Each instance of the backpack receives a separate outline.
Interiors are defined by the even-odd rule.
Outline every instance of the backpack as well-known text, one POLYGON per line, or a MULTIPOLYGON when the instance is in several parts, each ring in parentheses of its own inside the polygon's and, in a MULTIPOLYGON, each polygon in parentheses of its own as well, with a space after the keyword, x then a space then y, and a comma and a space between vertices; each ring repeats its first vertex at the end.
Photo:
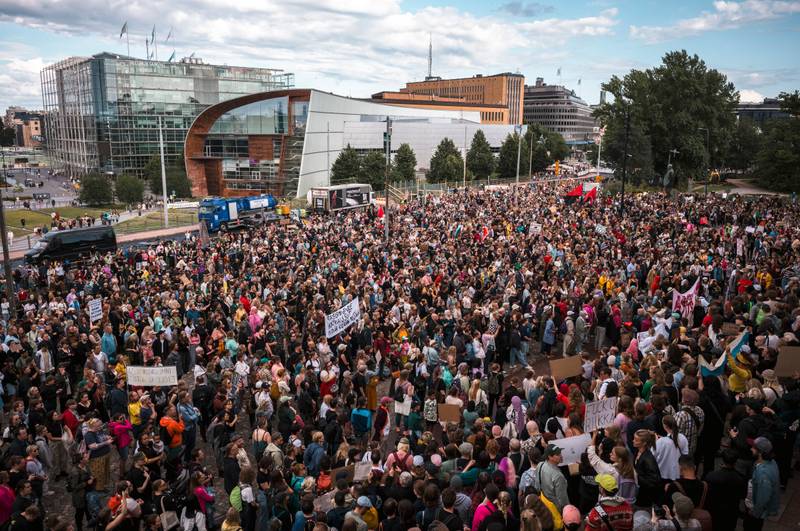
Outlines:
POLYGON ((273 380, 271 384, 269 393, 270 397, 273 401, 273 402, 277 402, 281 395, 280 389, 277 380, 273 380))
MULTIPOLYGON (((703 493, 698 507, 693 510, 690 517, 696 519, 701 525, 702 531, 712 531, 713 527, 711 514, 705 508, 706 496, 708 492, 708 483, 702 480, 703 488, 703 493)), ((687 495, 681 484, 677 481, 673 481, 672 483, 683 495, 687 495)))
POLYGON ((229 496, 229 501, 230 505, 241 513, 242 509, 241 487, 237 484, 232 490, 229 496))
POLYGON ((353 430, 358 434, 363 434, 369 432, 368 425, 368 417, 357 410, 352 416, 353 430))
POLYGON ((423 531, 428 529, 431 524, 436 520, 438 509, 425 508, 417 513, 416 518, 416 523, 423 531))
POLYGON ((619 486, 618 495, 627 501, 632 504, 634 503, 638 494, 638 487, 634 478, 619 478, 619 486))
POLYGON ((499 395, 500 391, 500 387, 499 378, 496 373, 490 371, 487 381, 487 388, 486 390, 489 395, 499 395))
POLYGON ((332 482, 331 475, 322 472, 317 476, 316 487, 317 491, 316 493, 318 496, 327 492, 332 489, 332 482))
POLYGON ((402 471, 409 471, 408 468, 407 462, 411 455, 408 451, 401 461, 396 451, 391 454, 394 458, 393 464, 398 467, 402 471))

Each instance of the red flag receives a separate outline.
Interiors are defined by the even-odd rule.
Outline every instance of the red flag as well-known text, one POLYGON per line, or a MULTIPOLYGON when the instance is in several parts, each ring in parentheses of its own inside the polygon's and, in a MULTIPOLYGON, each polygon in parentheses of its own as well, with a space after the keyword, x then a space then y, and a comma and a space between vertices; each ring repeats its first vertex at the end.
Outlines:
POLYGON ((583 200, 585 202, 589 200, 591 200, 593 203, 596 198, 597 194, 597 187, 593 188, 588 192, 584 195, 583 200))
POLYGON ((382 206, 380 204, 377 213, 377 217, 379 218, 383 218, 384 214, 384 210, 382 206))
POLYGON ((582 184, 578 184, 576 187, 566 194, 567 197, 579 197, 581 196, 583 192, 583 188, 582 184))

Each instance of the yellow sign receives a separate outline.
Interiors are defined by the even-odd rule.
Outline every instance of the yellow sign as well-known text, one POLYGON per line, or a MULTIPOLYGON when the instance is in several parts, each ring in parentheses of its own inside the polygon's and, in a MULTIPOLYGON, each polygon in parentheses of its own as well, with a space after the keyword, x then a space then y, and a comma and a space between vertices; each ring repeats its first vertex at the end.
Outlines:
POLYGON ((598 183, 602 181, 602 178, 600 174, 599 173, 596 177, 596 182, 598 182, 598 183))
POLYGON ((555 161, 555 174, 556 176, 560 175, 560 161, 556 160, 558 161, 555 161))

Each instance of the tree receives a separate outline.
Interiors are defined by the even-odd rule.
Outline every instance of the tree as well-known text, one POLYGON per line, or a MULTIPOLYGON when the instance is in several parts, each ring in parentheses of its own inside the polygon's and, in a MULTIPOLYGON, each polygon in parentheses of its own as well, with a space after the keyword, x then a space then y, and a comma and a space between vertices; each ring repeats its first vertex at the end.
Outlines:
POLYGON ((740 118, 737 122, 736 126, 733 132, 732 138, 725 161, 725 165, 730 168, 737 170, 750 170, 761 147, 761 133, 758 128, 752 120, 744 118, 740 118))
POLYGON ((144 182, 136 177, 127 175, 121 175, 116 179, 115 188, 115 192, 117 200, 122 203, 128 205, 138 204, 143 201, 144 195, 144 182))
POLYGON ((359 175, 361 161, 355 149, 348 144, 340 153, 331 168, 331 185, 338 184, 351 183, 355 181, 359 175))
POLYGON ((784 92, 780 93, 778 98, 780 102, 780 109, 794 117, 800 116, 800 91, 796 90, 792 93, 784 92))
POLYGON ((391 176, 393 181, 413 181, 415 177, 415 172, 417 163, 415 153, 408 143, 404 143, 399 146, 394 158, 393 164, 391 170, 391 176))
POLYGON ((493 173, 496 163, 494 155, 491 151, 491 147, 486 138, 482 130, 478 129, 474 135, 471 142, 470 148, 467 153, 466 163, 468 171, 473 178, 481 180, 486 179, 493 173))
POLYGON ((783 192, 800 192, 800 121, 796 118, 772 120, 766 123, 762 146, 756 157, 756 174, 763 185, 768 188, 783 192))
POLYGON ((440 143, 431 159, 429 171, 427 177, 428 182, 435 183, 461 180, 463 173, 463 159, 460 153, 451 139, 444 137, 440 143))
MULTIPOLYGON (((527 169, 530 164, 533 172, 541 172, 557 160, 562 160, 568 157, 570 150, 563 138, 559 133, 548 130, 540 124, 528 124, 524 142, 533 149, 533 160, 525 159, 521 162, 521 173, 527 173, 527 169)), ((516 176, 516 163, 515 161, 514 170, 516 176)))
POLYGON ((374 189, 383 189, 385 185, 385 181, 386 159, 385 154, 379 151, 371 151, 364 156, 360 162, 360 166, 358 174, 360 183, 371 184, 374 189))
POLYGON ((642 71, 632 70, 622 78, 614 76, 601 87, 614 97, 613 101, 602 104, 595 112, 595 117, 607 128, 603 141, 603 152, 609 145, 610 151, 603 158, 610 161, 619 169, 623 161, 626 113, 631 123, 628 152, 633 160, 629 160, 629 167, 639 167, 643 174, 655 172, 661 174, 665 173, 670 150, 676 149, 681 153, 671 161, 678 176, 704 177, 707 168, 721 165, 731 139, 735 123, 734 109, 738 101, 738 95, 733 84, 722 73, 710 68, 696 55, 691 56, 684 51, 675 51, 665 54, 659 67, 642 71), (709 130, 709 147, 706 141, 706 132, 701 127, 709 130))
POLYGON ((13 146, 16 141, 16 130, 12 127, 2 127, 0 130, 0 146, 7 147, 13 146))
POLYGON ((501 179, 508 179, 515 178, 517 174, 517 162, 519 157, 519 170, 521 176, 527 174, 528 150, 528 145, 523 135, 521 141, 521 146, 518 146, 521 136, 515 133, 508 135, 501 146, 497 167, 497 171, 501 179), (518 148, 520 153, 518 158, 518 148))
POLYGON ((79 197, 81 202, 89 206, 100 206, 112 204, 113 199, 112 192, 112 188, 110 180, 107 176, 99 174, 88 174, 81 178, 81 185, 79 197))
MULTIPOLYGON (((168 195, 183 198, 191 197, 191 185, 186 174, 185 167, 182 155, 178 162, 165 168, 165 172, 168 195)), ((154 155, 144 167, 143 172, 149 184, 151 193, 160 197, 163 193, 160 156, 154 155)))

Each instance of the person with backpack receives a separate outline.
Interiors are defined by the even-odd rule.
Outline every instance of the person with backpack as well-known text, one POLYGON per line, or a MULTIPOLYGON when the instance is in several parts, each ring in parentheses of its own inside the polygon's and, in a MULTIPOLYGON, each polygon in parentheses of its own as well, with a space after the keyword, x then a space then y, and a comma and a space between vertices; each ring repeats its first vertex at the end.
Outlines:
POLYGON ((395 469, 400 472, 410 472, 412 468, 414 455, 410 451, 410 443, 408 439, 403 437, 398 442, 396 451, 389 453, 389 454, 384 464, 384 469, 388 471, 395 469))
POLYGON ((360 441, 366 438, 369 434, 372 427, 372 413, 367 407, 366 397, 362 396, 358 398, 357 407, 352 410, 350 417, 350 419, 355 437, 360 441))
POLYGON ((479 531, 482 522, 498 510, 497 506, 495 504, 499 494, 499 488, 493 483, 488 483, 483 491, 484 497, 483 501, 476 507, 472 523, 471 531, 479 531))
POLYGON ((632 505, 627 501, 618 495, 618 484, 614 476, 607 474, 599 474, 594 478, 599 488, 599 496, 597 504, 590 511, 586 519, 586 529, 602 531, 630 531, 633 527, 633 519, 634 513, 632 505))
POLYGON ((485 391, 488 396, 488 405, 487 412, 488 416, 493 417, 495 412, 495 407, 502 392, 502 387, 504 376, 501 370, 500 364, 496 363, 492 363, 486 379, 486 387, 485 391))
POLYGON ((699 400, 699 396, 697 392, 685 386, 681 391, 681 407, 679 411, 675 413, 674 418, 679 432, 685 436, 688 442, 688 455, 694 457, 698 448, 697 444, 699 436, 702 431, 705 418, 705 412, 698 406, 699 400))

